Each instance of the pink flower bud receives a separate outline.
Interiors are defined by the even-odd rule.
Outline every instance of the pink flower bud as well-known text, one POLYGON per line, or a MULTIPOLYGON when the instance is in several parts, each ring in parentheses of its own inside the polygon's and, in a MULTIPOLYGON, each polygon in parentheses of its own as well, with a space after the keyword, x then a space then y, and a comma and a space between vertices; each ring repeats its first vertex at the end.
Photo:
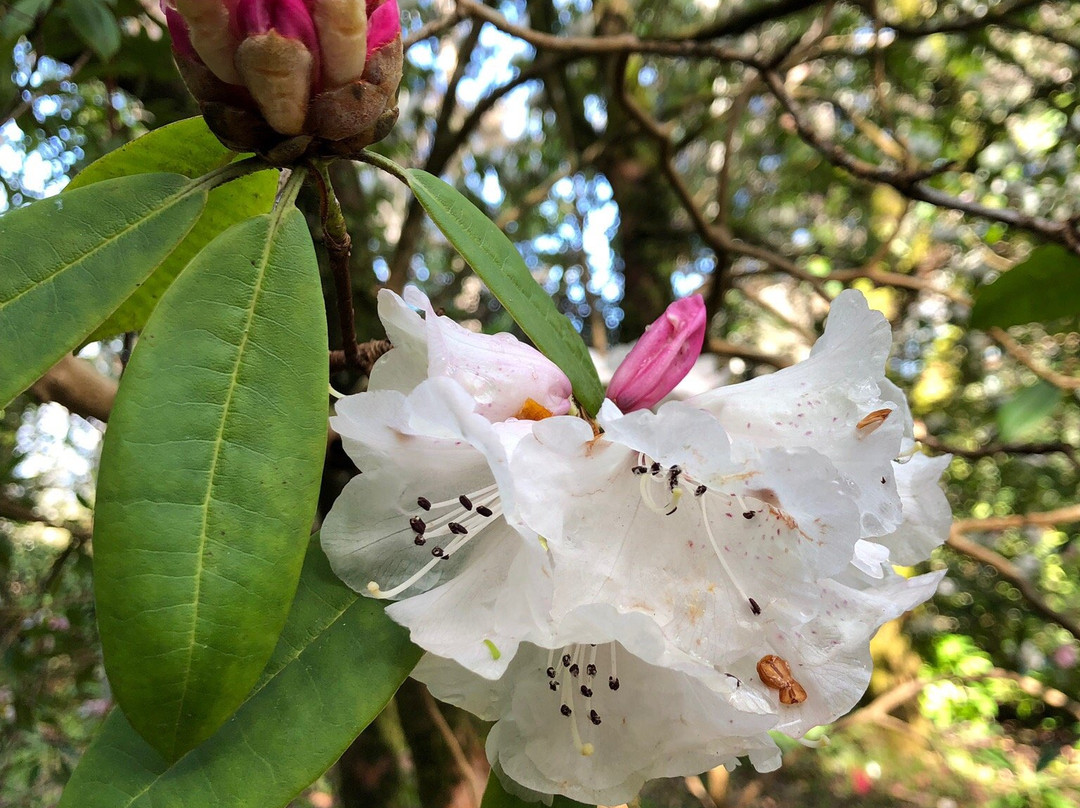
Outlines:
POLYGON ((608 387, 607 395, 623 412, 651 408, 673 390, 691 369, 701 352, 707 324, 705 305, 701 295, 695 295, 673 302, 660 317, 650 325, 617 369, 608 387))
POLYGON ((307 156, 352 155, 387 134, 397 117, 396 98, 403 60, 399 10, 396 0, 161 0, 172 37, 177 64, 190 90, 200 102, 209 126, 228 147, 242 151, 253 150, 276 163, 287 164, 307 156))

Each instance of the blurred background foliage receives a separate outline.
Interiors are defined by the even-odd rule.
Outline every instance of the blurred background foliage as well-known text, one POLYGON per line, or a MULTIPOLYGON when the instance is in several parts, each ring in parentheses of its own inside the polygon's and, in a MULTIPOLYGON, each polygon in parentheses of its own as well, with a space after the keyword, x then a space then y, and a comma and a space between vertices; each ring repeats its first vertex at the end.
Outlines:
MULTIPOLYGON (((746 768, 651 784, 638 800, 645 806, 1073 806, 1080 800, 1080 408, 1080 310, 1052 278, 1021 285, 1036 314, 1007 328, 971 326, 972 299, 1038 248, 1056 250, 1052 271, 1078 274, 1080 6, 1065 0, 667 0, 403 0, 407 55, 398 126, 378 151, 448 178, 505 228, 543 284, 606 366, 675 297, 701 290, 713 319, 699 384, 729 383, 781 368, 805 356, 821 327, 830 297, 852 285, 890 318, 897 341, 889 375, 908 392, 924 448, 955 454, 945 482, 957 522, 932 564, 950 570, 935 599, 877 637, 873 686, 861 706, 827 732, 831 742, 812 750, 791 742, 782 771, 762 776, 746 768)), ((0 433, 0 806, 51 805, 110 703, 94 628, 89 543, 95 460, 113 386, 134 338, 119 335, 56 369, 3 412, 0 433)), ((85 164, 142 133, 197 112, 174 71, 156 2, 131 0, 3 0, 0 4, 0 211, 59 191, 85 164)), ((483 726, 433 700, 412 684, 297 806, 470 806, 484 780, 483 726)), ((369 168, 340 162, 332 170, 353 239, 354 298, 360 339, 382 338, 373 307, 377 288, 417 283, 448 313, 476 329, 505 330, 513 324, 400 188, 369 168)), ((323 499, 328 504, 353 471, 338 446, 330 446, 323 499)), ((362 390, 364 378, 340 372, 337 389, 362 390)), ((303 197, 318 241, 316 196, 303 197)), ((336 329, 332 281, 326 278, 329 319, 336 329)))

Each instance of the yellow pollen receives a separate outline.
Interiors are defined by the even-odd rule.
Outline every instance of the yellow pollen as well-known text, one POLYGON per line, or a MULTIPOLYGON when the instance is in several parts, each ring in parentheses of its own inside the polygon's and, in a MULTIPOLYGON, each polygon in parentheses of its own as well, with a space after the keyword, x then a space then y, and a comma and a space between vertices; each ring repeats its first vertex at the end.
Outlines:
POLYGON ((587 757, 592 756, 595 751, 594 745, 591 743, 584 743, 581 748, 581 755, 587 757))
POLYGON ((551 411, 531 398, 527 398, 515 417, 521 420, 539 421, 554 416, 551 411))
POLYGON ((378 583, 374 581, 370 581, 366 586, 367 591, 372 595, 376 595, 380 593, 380 587, 378 583))

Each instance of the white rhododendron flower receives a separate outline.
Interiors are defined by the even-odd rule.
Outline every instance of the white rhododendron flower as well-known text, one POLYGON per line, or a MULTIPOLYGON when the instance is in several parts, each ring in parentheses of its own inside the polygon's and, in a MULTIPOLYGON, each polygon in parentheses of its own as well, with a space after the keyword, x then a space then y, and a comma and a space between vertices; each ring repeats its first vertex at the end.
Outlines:
MULTIPOLYGON (((774 374, 647 410, 671 390, 696 360, 704 334, 704 305, 699 297, 680 301, 654 325, 619 369, 613 400, 606 401, 594 422, 569 414, 568 387, 548 387, 551 365, 531 352, 521 381, 505 381, 519 344, 503 337, 490 361, 478 352, 456 357, 456 332, 415 293, 412 301, 429 310, 425 321, 388 296, 382 313, 395 348, 375 367, 371 392, 339 402, 335 424, 364 474, 351 483, 327 519, 323 541, 338 573, 361 592, 400 599, 388 610, 428 653, 415 673, 438 696, 496 722, 486 747, 495 770, 521 791, 609 804, 627 801, 648 778, 692 773, 746 756, 762 771, 780 765, 770 729, 797 737, 850 711, 870 683, 869 640, 880 626, 933 595, 943 572, 905 579, 891 565, 923 561, 947 534, 949 510, 937 481, 946 461, 913 454, 911 419, 902 395, 883 375, 891 340, 887 322, 857 292, 844 292, 835 300, 824 334, 806 361, 774 374), (437 538, 448 561, 433 562, 413 553, 412 544, 437 538), (463 516, 454 499, 465 488, 474 508, 463 516), (477 516, 475 502, 491 502, 489 517, 477 516), (430 503, 432 522, 414 506, 430 503)), ((470 346, 493 338, 469 334, 470 346)))
POLYGON ((508 451, 532 426, 526 418, 569 410, 570 383, 556 365, 509 335, 490 336, 472 333, 445 317, 435 315, 426 297, 411 287, 405 299, 427 312, 423 319, 392 292, 379 293, 379 312, 394 346, 373 368, 368 392, 340 399, 331 423, 361 473, 348 484, 323 523, 322 545, 336 573, 358 592, 399 601, 386 610, 392 618, 409 628, 414 642, 427 650, 455 660, 484 676, 500 676, 520 641, 545 635, 551 583, 542 573, 548 560, 535 534, 513 520, 512 488, 508 479, 508 451))

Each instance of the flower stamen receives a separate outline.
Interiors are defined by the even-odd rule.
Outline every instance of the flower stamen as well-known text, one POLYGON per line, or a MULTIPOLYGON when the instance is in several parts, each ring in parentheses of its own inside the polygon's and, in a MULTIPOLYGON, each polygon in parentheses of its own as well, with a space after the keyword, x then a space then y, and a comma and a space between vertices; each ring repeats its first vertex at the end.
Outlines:
MULTIPOLYGON (((742 598, 750 604, 753 612, 756 603, 743 591, 720 549, 711 529, 706 504, 707 499, 703 497, 699 499, 701 505, 706 534, 717 558, 731 583, 742 598)), ((745 507, 741 499, 736 495, 741 505, 745 507)), ((758 610, 753 613, 757 614, 758 610)))

